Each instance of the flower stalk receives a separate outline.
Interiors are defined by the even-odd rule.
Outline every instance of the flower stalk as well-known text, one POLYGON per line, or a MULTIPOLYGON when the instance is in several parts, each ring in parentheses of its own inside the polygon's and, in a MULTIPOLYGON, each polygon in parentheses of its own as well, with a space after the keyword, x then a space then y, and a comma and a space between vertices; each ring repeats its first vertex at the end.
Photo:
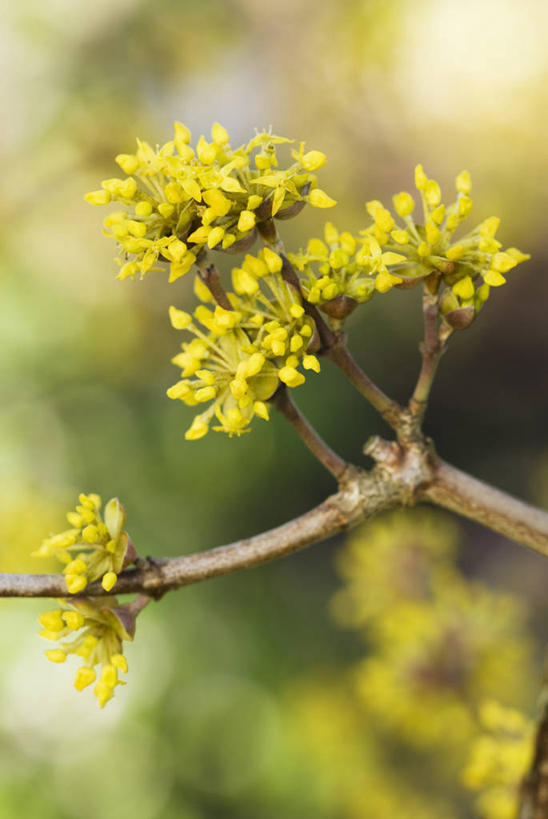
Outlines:
POLYGON ((412 415, 418 425, 422 423, 436 372, 446 345, 441 340, 438 328, 439 302, 437 294, 430 292, 428 288, 424 285, 423 295, 424 338, 419 347, 422 358, 422 363, 417 382, 409 406, 412 415))

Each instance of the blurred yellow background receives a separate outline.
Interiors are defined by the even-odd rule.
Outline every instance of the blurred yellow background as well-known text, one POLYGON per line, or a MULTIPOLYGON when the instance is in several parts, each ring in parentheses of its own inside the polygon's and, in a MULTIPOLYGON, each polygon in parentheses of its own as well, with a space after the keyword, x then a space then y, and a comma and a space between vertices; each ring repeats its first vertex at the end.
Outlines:
MULTIPOLYGON (((543 130, 548 97, 548 6, 540 0, 322 0, 277 0, 94 0, 8 0, 1 11, 0 70, 4 114, 0 142, 3 161, 0 235, 0 571, 43 571, 43 565, 28 556, 44 535, 61 528, 79 490, 119 496, 128 510, 128 528, 141 554, 168 555, 199 550, 279 524, 321 500, 334 487, 279 417, 239 439, 211 435, 196 444, 183 441, 193 411, 164 397, 176 374, 170 361, 180 341, 167 322, 167 307, 190 299, 190 276, 171 285, 161 273, 150 274, 143 282, 116 281, 112 244, 101 235, 102 213, 87 206, 82 195, 116 172, 113 156, 132 149, 136 135, 155 144, 169 140, 173 119, 187 123, 196 138, 220 120, 236 145, 266 125, 328 154, 321 184, 340 204, 328 214, 338 227, 354 230, 365 224, 364 202, 410 186, 417 161, 447 189, 462 167, 471 171, 477 221, 494 213, 502 217, 501 240, 531 253, 532 261, 515 272, 464 336, 456 333, 435 386, 426 426, 443 457, 533 502, 545 505, 548 498, 547 386, 545 217, 547 209, 548 144, 543 130)), ((340 679, 365 650, 354 634, 340 630, 329 615, 328 601, 338 586, 331 543, 279 564, 179 591, 141 616, 136 643, 129 650, 130 684, 100 713, 90 692, 75 692, 67 669, 47 665, 35 630, 41 602, 4 601, 0 606, 0 816, 34 819, 236 819, 374 817, 364 802, 351 813, 326 789, 325 774, 308 762, 292 725, 295 694, 317 703, 313 680, 327 680, 319 707, 326 725, 335 724, 340 679)), ((416 293, 394 292, 357 311, 350 324, 351 345, 364 368, 393 396, 404 401, 417 373, 420 318, 416 293)), ((533 621, 541 624, 547 612, 543 562, 494 534, 464 523, 460 528, 464 570, 528 601, 533 621)), ((361 463, 361 444, 383 425, 326 363, 322 381, 310 378, 295 398, 324 436, 345 456, 361 463)), ((294 250, 321 231, 323 213, 309 209, 282 229, 287 245, 294 250)), ((419 767, 415 780, 427 787, 428 771, 419 767)), ((373 746, 364 757, 378 764, 373 746)))

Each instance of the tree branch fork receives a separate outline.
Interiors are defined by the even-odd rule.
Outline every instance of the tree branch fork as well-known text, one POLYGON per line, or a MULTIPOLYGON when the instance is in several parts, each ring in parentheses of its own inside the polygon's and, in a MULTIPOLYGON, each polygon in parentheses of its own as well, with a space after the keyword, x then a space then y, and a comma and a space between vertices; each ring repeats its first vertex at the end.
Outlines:
MULTIPOLYGON (((299 290, 306 310, 315 321, 320 340, 319 353, 330 359, 361 394, 380 414, 396 434, 396 442, 373 436, 365 445, 363 452, 375 462, 373 468, 366 470, 346 462, 322 439, 295 405, 286 386, 280 387, 272 401, 312 453, 339 483, 338 491, 312 510, 278 527, 249 538, 207 550, 172 558, 140 558, 135 566, 121 573, 113 590, 107 593, 98 582, 88 585, 77 597, 102 597, 111 594, 139 593, 158 598, 170 590, 266 563, 293 553, 330 537, 386 510, 426 502, 455 512, 548 556, 548 514, 482 482, 442 461, 422 431, 422 422, 438 364, 452 329, 440 324, 439 301, 435 288, 425 285, 423 296, 424 337, 419 346, 422 362, 415 389, 407 406, 403 407, 389 397, 366 375, 347 349, 345 334, 334 333, 316 308, 307 301, 302 292, 297 274, 282 250, 284 280, 299 290)), ((63 574, 0 574, 0 597, 68 597, 63 574)), ((200 260, 199 275, 219 305, 232 309, 215 268, 205 257, 200 260)))
MULTIPOLYGON (((364 451, 375 463, 369 471, 349 464, 340 477, 338 491, 312 510, 280 526, 255 536, 207 550, 172 558, 140 560, 137 567, 127 569, 121 574, 111 594, 144 593, 152 597, 160 597, 167 591, 263 564, 288 555, 328 538, 384 511, 399 507, 427 503, 448 509, 484 525, 548 556, 548 514, 485 484, 442 461, 427 439, 409 439, 402 444, 375 436, 366 443, 364 451)), ((68 597, 62 574, 0 574, 0 597, 68 597)), ((99 583, 88 585, 81 596, 98 597, 108 595, 99 583)))

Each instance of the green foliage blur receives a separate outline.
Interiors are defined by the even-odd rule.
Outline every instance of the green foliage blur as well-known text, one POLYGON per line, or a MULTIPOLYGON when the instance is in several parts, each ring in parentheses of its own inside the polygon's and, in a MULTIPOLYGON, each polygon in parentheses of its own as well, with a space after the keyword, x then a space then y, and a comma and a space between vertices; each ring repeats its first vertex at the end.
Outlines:
MULTIPOLYGON (((463 166, 473 174, 476 217, 502 216, 502 240, 534 256, 491 300, 476 323, 452 339, 435 385, 425 428, 444 458, 540 506, 548 501, 548 414, 544 224, 548 148, 539 119, 546 106, 548 8, 535 0, 463 0, 336 0, 268 3, 257 0, 45 0, 24 0, 4 7, 0 38, 5 112, 0 140, 4 160, 0 235, 0 571, 44 571, 29 554, 50 531, 59 531, 80 490, 120 497, 128 512, 128 529, 141 554, 175 555, 225 543, 283 522, 323 499, 335 487, 279 417, 237 440, 213 434, 196 443, 183 441, 193 411, 164 397, 176 374, 170 360, 181 340, 168 324, 167 305, 192 299, 190 276, 169 285, 163 274, 151 274, 142 282, 116 282, 112 245, 101 234, 101 214, 84 203, 82 194, 116 172, 113 156, 132 149, 136 135, 159 144, 169 139, 173 119, 182 120, 197 136, 219 120, 238 144, 266 125, 328 154, 321 185, 341 203, 328 216, 339 228, 357 229, 365 224, 364 202, 409 187, 416 162, 446 185, 463 166)), ((252 572, 186 588, 149 608, 139 621, 136 642, 128 651, 129 685, 100 713, 90 692, 75 692, 69 671, 46 663, 35 623, 44 602, 3 601, 0 606, 0 816, 11 819, 269 819, 367 819, 394 815, 402 768, 413 781, 413 819, 432 815, 422 808, 431 787, 432 766, 395 738, 388 749, 375 741, 347 685, 371 646, 335 621, 327 604, 341 585, 333 564, 341 540, 252 572), (348 802, 356 787, 371 791, 371 799, 348 802), (382 790, 396 800, 377 801, 382 790)), ((464 574, 521 600, 528 609, 528 641, 535 640, 518 703, 533 715, 547 607, 542 559, 473 524, 460 523, 458 560, 464 574)), ((415 291, 394 292, 357 310, 349 323, 351 347, 369 374, 391 395, 405 401, 418 370, 419 304, 415 291)), ((328 441, 344 456, 362 464, 361 447, 368 436, 387 429, 327 362, 321 374, 295 393, 295 399, 328 441)), ((438 775, 445 794, 434 815, 468 817, 471 804, 458 794, 459 765, 438 775)), ((323 213, 308 209, 281 228, 288 247, 296 249, 321 229, 323 213)))

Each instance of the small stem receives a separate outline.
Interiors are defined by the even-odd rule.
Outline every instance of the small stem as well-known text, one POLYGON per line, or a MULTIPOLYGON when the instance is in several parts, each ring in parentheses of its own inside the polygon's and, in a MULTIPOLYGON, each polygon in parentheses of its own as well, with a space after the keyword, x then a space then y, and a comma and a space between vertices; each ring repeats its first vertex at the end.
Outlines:
POLYGON ((278 389, 272 402, 290 423, 307 447, 318 460, 336 479, 340 480, 349 465, 324 441, 297 407, 293 401, 286 386, 284 385, 278 389))
POLYGON ((355 360, 344 343, 339 343, 330 349, 327 354, 346 376, 357 390, 363 395, 382 416, 392 428, 397 429, 401 417, 402 409, 399 404, 391 399, 368 377, 355 360))
POLYGON ((196 264, 198 271, 199 278, 209 290, 216 303, 225 310, 232 310, 233 308, 221 283, 219 273, 214 264, 205 265, 206 257, 196 264))
POLYGON ((438 327, 439 304, 437 295, 430 293, 425 286, 423 294, 424 338, 420 345, 420 350, 422 357, 422 365, 412 397, 409 404, 409 409, 420 426, 425 413, 434 378, 439 362, 444 351, 444 345, 439 338, 438 327))

